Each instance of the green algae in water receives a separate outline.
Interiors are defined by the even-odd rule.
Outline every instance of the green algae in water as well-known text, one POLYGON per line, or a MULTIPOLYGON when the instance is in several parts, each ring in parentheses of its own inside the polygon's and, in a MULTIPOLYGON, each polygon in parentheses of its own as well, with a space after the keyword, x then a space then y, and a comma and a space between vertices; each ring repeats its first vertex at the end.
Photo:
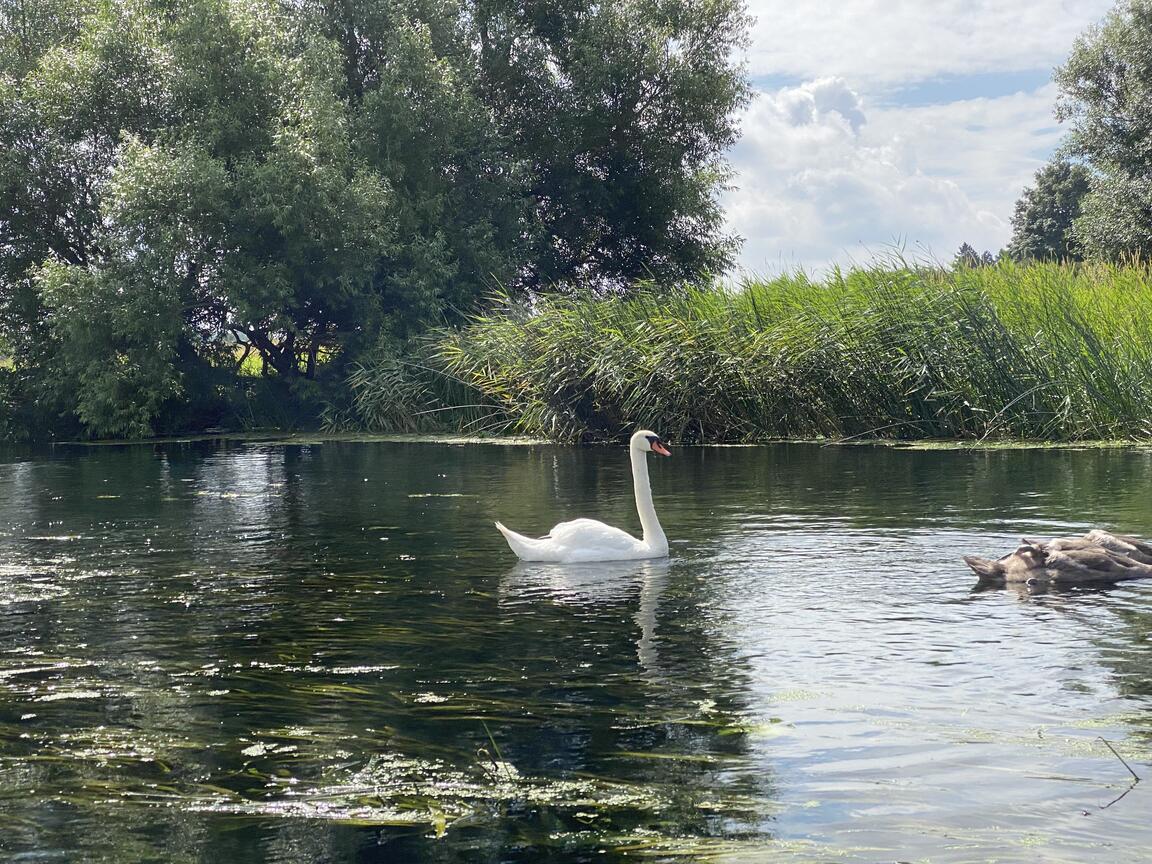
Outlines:
POLYGON ((674 546, 671 560, 574 571, 517 565, 490 523, 496 517, 528 526, 588 513, 633 528, 629 481, 617 450, 358 444, 199 444, 81 449, 49 461, 0 466, 0 580, 10 577, 0 619, 0 851, 9 858, 34 851, 72 860, 275 862, 655 861, 1014 860, 1105 862, 1120 848, 1148 848, 1146 783, 1105 810, 1131 779, 1097 736, 1102 734, 1143 775, 1152 759, 1149 586, 1024 598, 1005 592, 975 593, 959 555, 998 548, 1020 533, 1055 533, 1098 523, 1152 535, 1151 470, 1145 451, 910 452, 894 448, 695 448, 652 467, 658 507, 674 546))

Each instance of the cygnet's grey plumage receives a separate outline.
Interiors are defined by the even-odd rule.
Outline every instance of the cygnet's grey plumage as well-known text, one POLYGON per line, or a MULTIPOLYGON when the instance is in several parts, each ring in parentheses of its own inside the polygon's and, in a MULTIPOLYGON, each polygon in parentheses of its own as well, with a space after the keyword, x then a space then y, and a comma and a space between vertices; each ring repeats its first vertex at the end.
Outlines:
POLYGON ((1039 542, 1024 539, 1014 551, 996 560, 964 555, 964 560, 983 582, 1086 584, 1121 581, 1152 577, 1152 545, 1141 540, 1096 529, 1080 537, 1065 537, 1039 542))

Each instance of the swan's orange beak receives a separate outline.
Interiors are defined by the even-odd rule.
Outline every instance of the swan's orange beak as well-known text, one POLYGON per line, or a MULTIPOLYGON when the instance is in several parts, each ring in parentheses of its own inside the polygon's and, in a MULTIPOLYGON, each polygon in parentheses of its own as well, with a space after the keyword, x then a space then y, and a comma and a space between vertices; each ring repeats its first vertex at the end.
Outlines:
POLYGON ((661 441, 652 442, 651 450, 656 453, 663 456, 669 457, 671 454, 661 441))

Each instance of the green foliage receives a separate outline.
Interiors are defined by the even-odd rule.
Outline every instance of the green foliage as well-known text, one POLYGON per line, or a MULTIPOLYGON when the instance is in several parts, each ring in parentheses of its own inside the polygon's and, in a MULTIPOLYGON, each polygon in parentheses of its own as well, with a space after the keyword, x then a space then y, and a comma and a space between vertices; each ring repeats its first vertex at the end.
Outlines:
POLYGON ((0 74, 7 73, 18 79, 36 67, 43 55, 53 47, 76 37, 82 30, 84 20, 100 7, 99 0, 6 0, 0 7, 0 74))
POLYGON ((383 344, 366 357, 352 365, 347 381, 349 404, 341 407, 333 405, 325 412, 324 427, 332 431, 353 429, 380 432, 507 432, 513 425, 512 419, 500 404, 458 378, 447 369, 439 354, 443 331, 410 342, 401 349, 398 345, 383 344))
POLYGON ((350 368, 379 370, 370 352, 380 338, 408 338, 431 325, 460 320, 498 285, 520 292, 586 282, 600 289, 623 287, 645 272, 671 278, 724 265, 734 246, 723 234, 715 194, 725 175, 721 154, 735 136, 733 112, 748 96, 743 70, 731 60, 748 23, 736 0, 631 0, 622 4, 511 4, 498 0, 451 4, 430 0, 194 0, 188 3, 15 0, 0 10, 0 337, 10 350, 15 394, 96 435, 139 435, 227 415, 231 389, 247 392, 242 368, 255 351, 264 375, 283 379, 282 397, 315 407, 350 368))
MULTIPOLYGON (((104 417, 115 429, 140 431, 145 428, 130 418, 135 409, 125 404, 110 412, 79 404, 91 395, 81 391, 81 381, 94 381, 92 367, 71 364, 75 345, 66 343, 71 329, 86 339, 107 331, 105 311, 89 297, 69 308, 100 313, 101 321, 66 320, 44 300, 49 286, 40 284, 41 274, 52 274, 64 297, 64 285, 107 283, 93 273, 70 280, 58 278, 57 267, 86 268, 100 261, 103 185, 114 169, 121 134, 150 128, 165 111, 157 82, 163 80, 161 59, 154 51, 154 32, 149 21, 131 14, 131 7, 101 3, 92 14, 80 19, 82 4, 58 27, 44 32, 69 41, 68 46, 36 44, 23 55, 37 61, 18 76, 0 77, 0 193, 0 334, 11 350, 16 396, 28 406, 24 416, 37 416, 39 422, 27 432, 41 432, 40 423, 62 430, 71 428, 72 416, 104 417)), ((151 359, 118 357, 115 346, 99 357, 107 362, 109 394, 133 391, 120 376, 134 379, 153 366, 151 359)), ((50 17, 64 7, 50 4, 39 10, 50 17)), ((22 12, 29 15, 36 4, 24 3, 22 12)))
POLYGON ((1084 199, 1081 216, 1074 222, 1073 237, 1091 256, 1110 260, 1145 259, 1152 255, 1152 178, 1126 176, 1116 173, 1093 176, 1090 190, 1084 199))
POLYGON ((997 258, 991 252, 986 250, 983 254, 978 253, 975 248, 965 241, 958 250, 953 259, 952 265, 953 269, 985 267, 995 265, 997 258))
POLYGON ((582 0, 515 2, 508 0, 475 0, 473 16, 485 100, 494 108, 505 133, 515 139, 536 174, 531 191, 545 241, 532 257, 531 285, 547 287, 551 282, 579 282, 624 287, 647 276, 668 281, 721 270, 731 261, 736 240, 721 233, 722 217, 714 194, 728 176, 720 156, 737 136, 735 110, 750 97, 742 68, 733 65, 732 54, 744 45, 748 20, 739 0, 632 0, 599 5, 582 0))
POLYGON ((511 283, 528 263, 539 228, 533 220, 526 163, 511 140, 502 135, 478 88, 467 36, 455 8, 444 4, 400 2, 321 4, 315 11, 319 29, 330 34, 343 56, 343 88, 351 104, 350 120, 358 154, 386 181, 391 193, 390 210, 400 242, 383 251, 374 277, 375 289, 396 332, 401 335, 469 308, 496 283, 511 283))
POLYGON ((954 270, 874 268, 835 273, 820 283, 799 274, 732 287, 687 287, 671 293, 650 291, 606 302, 589 297, 543 298, 530 310, 509 298, 502 309, 445 338, 439 351, 444 368, 503 405, 521 431, 563 439, 620 437, 644 422, 682 440, 743 441, 777 437, 1018 437, 1063 440, 1152 436, 1152 270, 1140 267, 1000 263, 994 266, 954 270))
POLYGON ((1066 146, 1071 153, 1084 158, 1093 170, 1090 191, 1082 201, 1082 216, 1075 221, 1074 235, 1089 256, 1116 259, 1132 256, 1147 258, 1152 252, 1152 144, 1152 0, 1122 0, 1102 24, 1089 30, 1078 40, 1066 64, 1055 73, 1063 94, 1057 112, 1059 119, 1073 122, 1066 146))
POLYGON ((19 402, 16 396, 15 377, 11 369, 0 365, 0 441, 24 440, 28 435, 23 428, 19 418, 20 408, 19 402))
POLYGON ((45 268, 40 281, 46 304, 52 310, 50 324, 59 343, 61 365, 76 393, 76 414, 85 425, 99 434, 130 437, 152 434, 151 420, 167 400, 179 394, 179 379, 172 363, 180 326, 180 304, 163 285, 134 286, 140 290, 123 291, 131 282, 114 269, 96 270, 53 263, 45 268))
POLYGON ((1012 221, 1013 237, 1006 251, 1015 260, 1079 261, 1083 259, 1079 245, 1072 235, 1073 222, 1080 216, 1083 200, 1089 189, 1090 173, 1083 165, 1070 162, 1058 156, 1035 174, 1035 186, 1025 188, 1016 205, 1012 221))

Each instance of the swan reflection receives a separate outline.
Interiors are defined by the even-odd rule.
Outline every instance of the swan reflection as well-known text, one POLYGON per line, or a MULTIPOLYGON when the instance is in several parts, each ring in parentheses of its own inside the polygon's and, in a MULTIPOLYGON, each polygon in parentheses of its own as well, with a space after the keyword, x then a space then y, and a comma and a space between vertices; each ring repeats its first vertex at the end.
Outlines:
POLYGON ((568 564, 519 562, 502 576, 499 591, 502 602, 515 603, 546 599, 556 603, 582 607, 615 606, 637 602, 633 619, 640 630, 636 641, 637 655, 642 669, 649 675, 661 678, 658 646, 657 623, 660 600, 667 584, 669 568, 669 559, 651 559, 647 560, 568 564))

